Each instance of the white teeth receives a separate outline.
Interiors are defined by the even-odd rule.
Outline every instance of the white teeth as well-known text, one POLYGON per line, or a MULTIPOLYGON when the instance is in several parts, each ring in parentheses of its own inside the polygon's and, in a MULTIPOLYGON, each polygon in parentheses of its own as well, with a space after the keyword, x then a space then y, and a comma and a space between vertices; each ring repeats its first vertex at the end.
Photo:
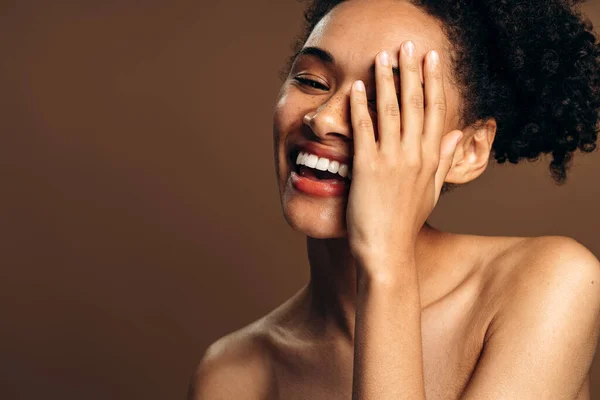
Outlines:
POLYGON ((348 166, 345 164, 341 164, 343 165, 340 165, 338 173, 340 175, 343 177, 347 177, 348 175, 348 166))
POLYGON ((330 162, 328 159, 324 158, 319 158, 315 168, 322 171, 326 171, 330 162))
POLYGON ((329 172, 333 173, 337 173, 339 169, 339 165, 340 165, 338 161, 332 161, 329 163, 328 170, 329 172))
POLYGON ((304 165, 308 167, 317 169, 323 171, 328 171, 332 173, 337 173, 343 177, 347 177, 351 180, 351 172, 347 164, 342 164, 337 161, 331 161, 326 158, 303 152, 300 152, 297 157, 296 164, 300 165, 304 165))
POLYGON ((305 165, 311 168, 315 168, 318 161, 318 157, 315 155, 311 154, 310 153, 305 161, 305 165))

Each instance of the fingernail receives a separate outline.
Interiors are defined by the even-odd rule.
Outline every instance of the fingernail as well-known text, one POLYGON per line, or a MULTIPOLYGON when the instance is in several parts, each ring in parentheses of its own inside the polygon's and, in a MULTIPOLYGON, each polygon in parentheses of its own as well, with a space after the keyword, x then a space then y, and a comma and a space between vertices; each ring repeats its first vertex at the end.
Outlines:
POLYGON ((389 53, 388 55, 387 51, 383 51, 379 56, 381 64, 386 67, 389 66, 389 53))
POLYGON ((365 87, 363 82, 360 80, 359 80, 355 82, 355 89, 360 92, 364 92, 365 91, 365 87))
POLYGON ((456 140, 456 142, 455 146, 457 146, 459 142, 462 138, 464 135, 464 133, 461 133, 456 140))
POLYGON ((413 56, 415 48, 413 42, 411 41, 409 41, 404 44, 404 46, 405 50, 408 56, 411 57, 413 56))

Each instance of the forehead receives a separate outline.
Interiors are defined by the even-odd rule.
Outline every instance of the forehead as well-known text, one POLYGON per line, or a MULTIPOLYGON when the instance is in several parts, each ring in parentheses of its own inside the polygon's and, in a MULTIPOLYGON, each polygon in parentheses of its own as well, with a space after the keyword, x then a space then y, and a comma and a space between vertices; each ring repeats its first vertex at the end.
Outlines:
MULTIPOLYGON (((328 13, 317 25, 305 43, 305 47, 318 47, 328 51, 334 56, 336 65, 345 71, 350 72, 354 71, 358 74, 362 74, 372 66, 377 53, 386 49, 392 55, 392 59, 397 60, 402 42, 406 40, 411 40, 415 43, 417 54, 421 58, 430 50, 434 49, 439 52, 443 63, 447 56, 447 41, 441 27, 440 22, 409 2, 401 0, 350 0, 341 3, 328 13)), ((398 63, 393 61, 394 66, 398 63)))

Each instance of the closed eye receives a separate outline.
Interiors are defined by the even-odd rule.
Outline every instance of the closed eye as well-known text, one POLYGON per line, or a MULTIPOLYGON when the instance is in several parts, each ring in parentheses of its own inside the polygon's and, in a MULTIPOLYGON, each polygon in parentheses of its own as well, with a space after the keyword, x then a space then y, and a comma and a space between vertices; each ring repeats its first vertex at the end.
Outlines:
MULTIPOLYGON (((303 85, 312 87, 313 88, 323 90, 328 90, 328 88, 324 85, 316 81, 309 79, 301 77, 296 77, 293 79, 303 85)), ((368 103, 375 113, 377 110, 376 103, 376 99, 370 99, 372 100, 367 100, 368 103)))
POLYGON ((316 89, 327 90, 328 90, 328 88, 322 84, 316 81, 309 79, 300 77, 296 77, 293 79, 303 85, 312 87, 316 89))

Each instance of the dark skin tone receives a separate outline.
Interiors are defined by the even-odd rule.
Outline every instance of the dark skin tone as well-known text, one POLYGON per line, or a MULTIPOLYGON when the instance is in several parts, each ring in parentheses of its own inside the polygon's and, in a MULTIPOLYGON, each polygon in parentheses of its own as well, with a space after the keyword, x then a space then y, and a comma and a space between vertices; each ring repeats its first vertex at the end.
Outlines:
POLYGON ((425 222, 438 201, 442 182, 465 183, 477 178, 487 166, 496 128, 493 118, 479 128, 460 126, 460 97, 449 70, 449 47, 437 21, 408 3, 390 0, 372 1, 351 0, 338 6, 318 24, 304 46, 326 52, 311 51, 298 57, 280 92, 274 114, 274 136, 276 168, 284 216, 291 227, 306 234, 311 276, 309 284, 267 316, 217 341, 207 350, 190 388, 190 399, 399 399, 589 399, 588 372, 597 342, 600 305, 598 260, 584 247, 567 237, 488 237, 441 232, 425 222), (302 138, 353 156, 353 179, 348 196, 312 197, 295 191, 288 182, 293 166, 287 156, 289 144, 302 138), (415 154, 421 154, 419 168, 409 162, 415 154), (414 46, 412 57, 407 47, 409 40, 414 46), (386 51, 388 64, 380 57, 386 51), (393 67, 400 73, 394 78, 393 67))

